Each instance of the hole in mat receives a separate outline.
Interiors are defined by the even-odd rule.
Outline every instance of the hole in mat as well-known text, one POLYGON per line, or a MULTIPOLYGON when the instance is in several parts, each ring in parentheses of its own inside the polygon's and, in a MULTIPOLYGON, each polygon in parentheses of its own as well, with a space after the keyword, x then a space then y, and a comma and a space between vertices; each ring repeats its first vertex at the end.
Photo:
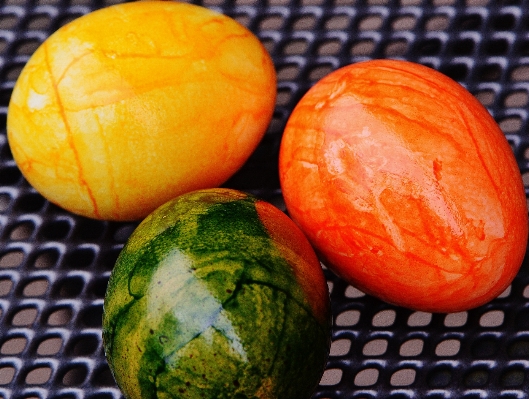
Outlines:
POLYGON ((379 374, 379 370, 375 368, 369 368, 361 370, 359 373, 357 373, 354 380, 354 384, 359 387, 370 386, 375 385, 378 380, 379 374))
POLYGON ((0 350, 0 354, 5 355, 15 355, 19 354, 23 352, 27 344, 27 339, 24 337, 10 337, 1 345, 0 350))
POLYGON ((503 324, 504 318, 504 312, 501 310, 492 310, 483 314, 480 318, 479 322, 480 326, 485 327, 497 327, 503 324))
POLYGON ((486 385, 489 381, 489 374, 490 374, 489 370, 483 367, 478 367, 480 368, 475 368, 470 370, 464 377, 464 384, 469 387, 481 387, 486 385))
POLYGON ((15 326, 30 326, 35 321, 38 314, 38 310, 33 307, 26 307, 28 308, 23 308, 17 311, 12 317, 11 324, 15 326))
POLYGON ((34 213, 39 211, 45 206, 46 201, 40 194, 32 193, 30 194, 24 195, 17 200, 15 207, 17 211, 25 213, 34 213))
POLYGON ((0 297, 3 296, 7 296, 11 291, 14 285, 13 281, 11 279, 7 278, 5 279, 0 279, 0 297))
POLYGON ((98 298, 104 298, 108 284, 109 277, 100 277, 102 278, 93 279, 90 283, 87 291, 92 295, 98 298))
POLYGON ((330 352, 329 355, 332 356, 340 356, 347 355, 347 353, 349 353, 351 346, 351 341, 348 339, 338 339, 334 341, 333 341, 330 348, 330 352))
POLYGON ((24 259, 25 253, 21 250, 16 249, 14 250, 10 250, 1 255, 0 256, 0 268, 13 268, 17 267, 21 265, 24 259))
POLYGON ((102 327, 103 306, 101 305, 92 305, 85 308, 81 313, 79 318, 83 326, 94 328, 102 327))
POLYGON ((71 228, 70 222, 65 220, 57 220, 47 223, 41 227, 40 231, 40 235, 44 240, 49 241, 54 241, 61 240, 65 238, 69 235, 71 228))
POLYGON ((427 312, 424 312, 419 311, 412 313, 408 318, 408 323, 407 321, 408 326, 413 327, 422 327, 426 326, 431 323, 432 318, 432 314, 427 312))
POLYGON ((96 248, 92 247, 80 247, 74 249, 65 256, 65 260, 64 264, 66 268, 83 269, 89 267, 93 262, 96 257, 96 248))
POLYGON ((59 308, 52 311, 49 315, 47 319, 47 324, 53 326, 65 325, 69 323, 73 315, 72 309, 68 307, 62 307, 64 308, 59 308))
POLYGON ((388 309, 387 310, 383 310, 374 315, 372 321, 372 325, 375 327, 388 327, 394 324, 396 317, 396 313, 394 310, 388 309))
POLYGON ((416 374, 416 370, 411 368, 408 368, 399 370, 392 374, 390 381, 391 386, 408 386, 412 384, 415 380, 416 374))
POLYGON ((446 387, 451 383, 452 379, 452 369, 447 367, 442 366, 435 369, 428 375, 427 380, 428 385, 433 388, 442 388, 446 387))
POLYGON ((30 221, 25 221, 15 225, 11 230, 9 234, 9 239, 16 241, 21 241, 29 239, 32 235, 35 229, 35 224, 30 221))
POLYGON ((329 369, 325 370, 324 374, 323 374, 319 384, 322 386, 331 386, 336 385, 340 382, 342 378, 343 372, 341 369, 335 368, 331 368, 333 369, 329 369))
POLYGON ((410 339, 402 344, 399 350, 399 354, 402 356, 417 356, 421 354, 423 350, 424 345, 424 341, 421 339, 410 339))
POLYGON ((92 384, 96 386, 115 386, 115 382, 111 372, 108 366, 109 365, 105 365, 94 371, 92 380, 92 384))
POLYGON ((49 285, 49 281, 45 278, 34 280, 29 282, 24 286, 22 294, 25 296, 30 297, 41 296, 45 294, 49 285))
POLYGON ((88 371, 85 365, 75 365, 71 368, 63 371, 61 381, 63 385, 68 386, 72 386, 81 385, 85 380, 88 374, 88 371))
POLYGON ((65 298, 74 298, 80 295, 84 287, 84 279, 80 276, 69 276, 59 281, 54 284, 53 295, 54 297, 65 298))
POLYGON ((326 21, 325 22, 325 29, 330 30, 342 30, 347 29, 349 25, 351 20, 349 15, 345 14, 341 15, 335 15, 331 17, 326 21))
POLYGON ((365 344, 362 350, 363 355, 368 356, 378 356, 383 355, 386 351, 388 347, 388 341, 384 339, 377 339, 370 341, 365 344))
POLYGON ((47 383, 51 377, 52 371, 51 367, 47 366, 40 366, 42 367, 37 367, 30 370, 27 374, 25 378, 25 383, 29 385, 41 385, 47 383))
POLYGON ((50 249, 45 249, 38 253, 34 261, 34 266, 37 268, 50 268, 54 266, 57 262, 60 256, 59 250, 52 248, 50 249))
POLYGON ((50 337, 46 338, 40 342, 37 348, 37 354, 41 356, 55 355, 59 352, 63 344, 63 339, 60 337, 50 337))
POLYGON ((461 343, 459 340, 455 339, 448 339, 443 341, 442 341, 436 346, 435 353, 436 355, 441 357, 446 356, 448 357, 457 355, 460 349, 461 343))
POLYGON ((345 326, 343 327, 356 325, 359 321, 360 317, 360 311, 358 310, 347 310, 337 315, 335 322, 336 326, 345 326))
MULTIPOLYGON (((22 177, 21 173, 17 167, 5 167, 0 169, 0 186, 15 186, 20 181, 22 177)), ((22 70, 23 66, 19 66, 15 65, 14 67, 7 69, 7 80, 15 81, 22 70)))
POLYGON ((83 334, 73 339, 69 344, 66 351, 69 355, 74 356, 87 356, 95 353, 98 347, 99 341, 98 337, 93 334, 83 334))
POLYGON ((508 369, 501 375, 500 380, 501 385, 508 388, 522 386, 525 380, 525 371, 523 367, 519 366, 515 366, 508 369))
POLYGON ((468 312, 460 312, 456 313, 451 313, 446 315, 444 321, 444 325, 447 327, 460 327, 466 324, 468 317, 468 312))
POLYGON ((13 379, 15 375, 16 371, 15 367, 14 367, 10 365, 5 365, 0 364, 0 386, 10 384, 13 379))
POLYGON ((494 357, 497 353, 499 348, 500 343, 497 337, 493 336, 483 336, 477 338, 472 344, 471 349, 471 353, 473 357, 480 358, 490 358, 494 357))

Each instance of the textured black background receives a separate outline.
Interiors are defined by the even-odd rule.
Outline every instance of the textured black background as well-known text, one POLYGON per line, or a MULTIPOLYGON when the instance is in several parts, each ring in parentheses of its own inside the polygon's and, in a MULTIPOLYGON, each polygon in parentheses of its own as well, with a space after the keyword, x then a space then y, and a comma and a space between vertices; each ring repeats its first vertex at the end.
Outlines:
MULTIPOLYGON (((10 94, 18 74, 36 47, 61 25, 85 13, 112 3, 99 0, 4 0, 0 2, 0 398, 28 398, 117 399, 121 396, 113 381, 105 360, 101 342, 102 303, 109 274, 119 251, 136 224, 101 222, 74 216, 48 203, 26 183, 14 163, 6 141, 5 122, 10 94)), ((278 101, 273 120, 266 137, 244 168, 225 185, 255 193, 283 208, 277 173, 277 156, 282 130, 294 105, 315 81, 344 64, 372 58, 402 58, 434 67, 467 87, 490 110, 511 143, 526 183, 529 187, 529 141, 527 135, 527 107, 529 99, 529 2, 473 0, 206 0, 197 3, 231 15, 256 33, 273 56, 278 74, 278 101)), ((327 271, 333 304, 334 320, 333 342, 328 367, 313 398, 529 398, 529 277, 527 260, 510 288, 493 302, 472 311, 445 315, 416 312, 388 305, 355 290, 327 271)))

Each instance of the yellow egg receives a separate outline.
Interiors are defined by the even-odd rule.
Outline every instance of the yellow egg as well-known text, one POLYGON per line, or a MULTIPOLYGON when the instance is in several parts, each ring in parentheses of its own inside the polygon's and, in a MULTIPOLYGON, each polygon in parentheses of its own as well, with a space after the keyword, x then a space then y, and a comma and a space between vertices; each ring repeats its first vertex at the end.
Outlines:
POLYGON ((169 199, 188 191, 221 185, 243 165, 261 140, 271 120, 276 96, 276 74, 269 54, 254 34, 231 18, 203 7, 177 2, 143 1, 116 5, 93 12, 77 19, 56 31, 33 54, 16 82, 9 106, 7 123, 8 139, 15 161, 30 184, 50 201, 74 213, 99 219, 118 220, 133 220, 142 218, 169 199))

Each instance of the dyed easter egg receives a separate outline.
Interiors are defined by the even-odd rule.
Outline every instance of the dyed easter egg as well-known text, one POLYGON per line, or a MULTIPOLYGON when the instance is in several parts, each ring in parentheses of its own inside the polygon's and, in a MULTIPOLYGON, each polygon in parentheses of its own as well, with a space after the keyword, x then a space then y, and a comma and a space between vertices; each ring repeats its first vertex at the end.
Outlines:
POLYGON ((504 135, 487 110, 463 87, 439 72, 411 62, 391 60, 378 60, 353 64, 334 71, 311 88, 297 105, 287 123, 280 149, 280 180, 289 214, 305 233, 329 268, 358 288, 391 303, 419 310, 435 312, 454 312, 476 307, 489 301, 506 289, 519 270, 527 245, 527 204, 520 172, 512 151, 504 135))
POLYGON ((160 205, 180 194, 197 189, 217 186, 223 183, 243 165, 263 137, 273 114, 276 91, 275 71, 271 58, 256 36, 233 19, 203 7, 170 1, 138 1, 106 7, 81 17, 57 30, 32 55, 17 80, 8 109, 7 130, 9 143, 15 160, 26 179, 46 198, 71 212, 98 219, 119 220, 140 220, 160 205))
POLYGON ((179 397, 226 399, 236 398, 308 399, 322 376, 329 350, 331 325, 330 306, 326 280, 317 257, 305 236, 285 214, 270 204, 238 191, 227 189, 210 189, 187 193, 163 205, 147 217, 135 230, 123 249, 111 274, 104 303, 103 338, 106 356, 115 379, 127 399, 179 397))

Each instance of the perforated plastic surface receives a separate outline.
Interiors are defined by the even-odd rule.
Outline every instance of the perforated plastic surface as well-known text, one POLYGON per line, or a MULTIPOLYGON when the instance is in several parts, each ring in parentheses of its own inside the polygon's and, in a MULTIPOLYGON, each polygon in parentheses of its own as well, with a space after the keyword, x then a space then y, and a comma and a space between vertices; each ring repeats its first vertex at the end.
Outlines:
MULTIPOLYGON (((8 102, 14 82, 31 53, 52 32, 67 21, 110 3, 102 0, 2 0, 0 10, 0 398, 25 398, 120 399, 104 357, 100 332, 103 299, 107 281, 117 255, 136 224, 100 222, 74 216, 48 203, 26 183, 14 163, 6 141, 5 124, 8 102)), ((244 168, 226 185, 251 192, 283 207, 277 174, 277 157, 282 129, 295 103, 318 78, 345 64, 371 58, 402 58, 432 66, 462 83, 484 103, 502 127, 516 155, 527 187, 529 183, 529 139, 527 133, 529 82, 529 1, 441 0, 205 0, 200 3, 234 17, 255 32, 271 52, 278 71, 278 99, 275 115, 266 138, 244 168)), ((512 286, 497 299, 481 308, 456 314, 427 314, 394 307, 363 294, 327 272, 333 303, 334 321, 333 342, 328 367, 313 398, 529 398, 529 265, 526 261, 512 286)))

